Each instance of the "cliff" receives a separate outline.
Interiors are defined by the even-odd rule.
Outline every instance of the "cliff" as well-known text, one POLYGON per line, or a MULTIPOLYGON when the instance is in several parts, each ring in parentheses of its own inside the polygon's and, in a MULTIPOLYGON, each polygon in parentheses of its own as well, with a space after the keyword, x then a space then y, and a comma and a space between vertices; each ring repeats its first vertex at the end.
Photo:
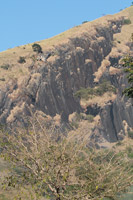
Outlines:
POLYGON ((0 53, 0 66, 7 66, 7 68, 1 67, 0 92, 0 122, 9 126, 22 124, 27 125, 27 120, 24 116, 30 116, 30 111, 35 112, 36 111, 43 117, 49 117, 55 119, 57 115, 61 116, 61 122, 69 123, 69 115, 75 112, 88 114, 95 117, 99 115, 99 119, 93 128, 91 133, 91 137, 96 136, 100 140, 104 139, 110 142, 114 142, 123 138, 127 131, 133 127, 133 108, 130 100, 122 96, 122 91, 127 85, 127 81, 118 62, 122 56, 132 50, 132 44, 130 41, 133 25, 133 5, 131 7, 113 16, 106 16, 92 22, 85 23, 48 40, 38 42, 41 46, 43 50, 43 53, 37 54, 32 50, 32 44, 19 47, 0 53), (75 93, 81 88, 96 87, 106 79, 116 90, 116 92, 107 92, 100 96, 95 95, 93 98, 84 100, 84 99, 75 97, 75 93), (24 57, 26 62, 21 64, 18 60, 20 56, 24 57), (130 20, 132 24, 126 24, 126 20, 130 20))

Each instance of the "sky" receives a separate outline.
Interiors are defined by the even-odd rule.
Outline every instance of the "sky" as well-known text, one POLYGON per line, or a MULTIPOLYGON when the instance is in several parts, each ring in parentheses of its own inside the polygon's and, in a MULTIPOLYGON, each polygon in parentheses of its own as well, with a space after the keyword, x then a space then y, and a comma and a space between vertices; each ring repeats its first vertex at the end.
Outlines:
POLYGON ((120 10, 130 6, 133 0, 0 0, 0 52, 13 47, 22 45, 38 41, 52 37, 73 27, 80 24, 84 21, 91 21, 104 15, 109 14, 113 14, 119 12, 120 10))

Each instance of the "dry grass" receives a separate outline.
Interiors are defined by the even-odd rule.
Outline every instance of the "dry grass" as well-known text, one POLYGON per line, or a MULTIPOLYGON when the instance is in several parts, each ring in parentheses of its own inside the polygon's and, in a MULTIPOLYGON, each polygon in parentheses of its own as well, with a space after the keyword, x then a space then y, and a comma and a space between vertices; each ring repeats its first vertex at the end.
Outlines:
POLYGON ((114 40, 115 39, 116 39, 120 41, 121 41, 122 45, 123 44, 127 43, 130 39, 131 38, 131 34, 133 31, 133 6, 130 7, 124 10, 117 14, 117 16, 120 16, 121 14, 125 16, 130 19, 132 23, 128 25, 124 25, 122 28, 121 33, 115 34, 114 40))
MULTIPOLYGON (((120 33, 114 34, 114 46, 111 51, 110 53, 102 63, 100 67, 99 67, 97 72, 95 72, 95 82, 98 82, 100 78, 102 75, 106 70, 107 64, 106 66, 107 60, 108 62, 108 68, 109 66, 109 57, 111 57, 115 58, 123 56, 125 54, 129 53, 130 50, 128 46, 127 47, 127 43, 131 41, 131 35, 133 31, 133 6, 130 7, 124 10, 119 13, 114 15, 114 17, 125 16, 125 17, 130 19, 131 20, 131 24, 125 25, 123 25, 120 33), (106 63, 105 62, 106 60, 106 63)), ((115 71, 113 69, 113 74, 115 71)), ((117 74, 118 72, 118 71, 116 72, 117 74)), ((111 70, 112 72, 112 69, 111 70)))
POLYGON ((116 98, 116 94, 115 94, 111 92, 107 92, 105 93, 101 96, 94 96, 91 98, 87 100, 83 99, 80 100, 80 105, 84 108, 90 105, 95 105, 96 104, 101 107, 104 107, 106 103, 110 101, 114 101, 116 98))
POLYGON ((108 59, 108 57, 106 58, 102 61, 101 66, 97 69, 99 70, 95 72, 95 77, 94 81, 97 82, 98 82, 102 75, 106 70, 106 68, 110 66, 110 61, 108 59))
MULTIPOLYGON (((68 44, 70 38, 79 37, 80 37, 84 34, 86 34, 91 37, 95 35, 96 31, 96 27, 106 26, 109 23, 108 20, 117 19, 123 15, 129 17, 132 22, 133 22, 133 7, 130 7, 119 13, 115 15, 108 15, 100 18, 91 22, 88 22, 84 24, 74 27, 69 30, 62 33, 54 37, 44 40, 36 42, 41 45, 43 51, 46 51, 54 49, 58 46, 62 45, 63 44, 68 44)), ((34 54, 32 48, 32 44, 29 44, 25 45, 6 50, 6 51, 0 53, 0 66, 4 64, 10 64, 10 69, 8 70, 0 69, 1 77, 1 78, 5 78, 5 81, 0 81, 0 86, 5 85, 5 83, 9 81, 10 78, 15 79, 15 78, 19 79, 19 77, 22 77, 28 74, 28 66, 32 63, 32 59, 30 57, 34 54), (26 61, 26 63, 24 64, 20 64, 19 65, 18 60, 20 56, 21 56, 25 57, 26 61)), ((124 43, 128 41, 130 37, 133 28, 133 24, 123 26, 122 31, 120 34, 115 34, 115 39, 118 39, 124 43), (128 26, 128 30, 127 27, 127 26, 128 26)))
POLYGON ((111 66, 109 70, 110 75, 113 75, 122 73, 122 70, 117 68, 115 68, 111 66))

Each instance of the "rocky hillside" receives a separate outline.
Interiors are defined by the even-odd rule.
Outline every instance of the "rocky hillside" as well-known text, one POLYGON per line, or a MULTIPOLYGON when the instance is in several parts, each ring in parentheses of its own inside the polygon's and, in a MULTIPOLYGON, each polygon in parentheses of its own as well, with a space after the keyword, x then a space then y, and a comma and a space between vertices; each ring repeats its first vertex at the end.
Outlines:
POLYGON ((73 123, 75 119, 75 112, 80 116, 79 122, 86 122, 89 117, 93 118, 86 126, 90 132, 90 137, 97 139, 102 142, 106 141, 113 142, 123 138, 133 126, 133 108, 130 100, 122 96, 122 91, 127 85, 127 81, 119 63, 123 55, 132 51, 131 33, 133 32, 133 5, 131 7, 115 15, 108 15, 94 21, 85 23, 75 27, 59 35, 44 41, 37 42, 43 49, 43 53, 35 53, 32 48, 32 44, 22 46, 0 53, 0 123, 9 126, 22 124, 26 126, 27 120, 24 116, 30 116, 30 112, 37 112, 39 116, 49 119, 53 118, 56 122, 63 123, 73 123), (86 96, 82 96, 89 86, 90 89, 86 96), (20 63, 20 57, 24 57, 24 62, 20 63))

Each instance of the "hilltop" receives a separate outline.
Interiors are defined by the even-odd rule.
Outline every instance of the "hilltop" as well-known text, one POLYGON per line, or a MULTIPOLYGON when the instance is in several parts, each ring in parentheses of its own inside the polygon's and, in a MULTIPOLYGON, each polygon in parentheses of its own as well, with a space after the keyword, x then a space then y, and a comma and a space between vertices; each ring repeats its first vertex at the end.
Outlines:
MULTIPOLYGON (((106 26, 108 23, 108 21, 120 19, 122 17, 128 18, 130 19, 132 23, 128 25, 128 30, 126 24, 123 26, 121 32, 114 35, 114 41, 116 44, 118 49, 124 49, 124 53, 126 53, 127 47, 123 44, 126 44, 130 39, 133 28, 133 17, 132 6, 128 8, 127 8, 119 13, 114 15, 109 15, 105 16, 93 21, 73 27, 73 28, 58 35, 49 39, 44 40, 35 42, 42 46, 43 52, 54 50, 60 46, 61 45, 69 44, 70 38, 83 37, 81 36, 87 33, 88 35, 88 32, 90 36, 94 34, 95 36, 96 32, 95 27, 106 26)), ((34 54, 32 48, 33 42, 32 44, 28 44, 26 45, 20 46, 10 49, 7 50, 3 52, 0 52, 0 66, 6 65, 10 64, 10 69, 11 70, 7 71, 1 69, 1 77, 6 79, 4 80, 8 82, 10 78, 18 78, 23 76, 27 74, 28 72, 27 67, 32 64, 32 57, 34 54), (23 66, 20 64, 18 62, 20 56, 22 56, 26 58, 26 62, 23 66)), ((5 81, 4 83, 0 81, 0 85, 5 84, 5 81)))

